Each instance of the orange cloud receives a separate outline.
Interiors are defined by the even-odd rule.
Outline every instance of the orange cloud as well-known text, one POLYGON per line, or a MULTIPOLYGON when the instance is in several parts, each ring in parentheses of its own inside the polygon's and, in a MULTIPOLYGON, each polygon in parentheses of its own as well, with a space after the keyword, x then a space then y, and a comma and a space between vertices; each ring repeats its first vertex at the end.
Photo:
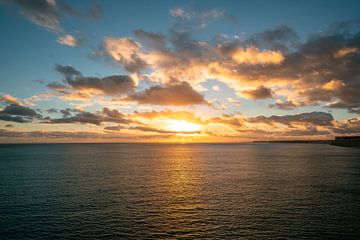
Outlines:
POLYGON ((66 35, 58 37, 57 42, 62 45, 67 45, 65 46, 73 47, 77 46, 78 42, 78 40, 73 36, 69 34, 66 34, 66 35))
POLYGON ((334 55, 336 58, 340 58, 355 54, 359 53, 359 48, 355 47, 350 47, 352 48, 342 48, 337 51, 336 52, 334 55))
POLYGON ((283 62, 284 61, 284 57, 280 51, 276 51, 266 50, 261 51, 254 47, 250 47, 252 48, 238 48, 233 52, 232 57, 236 62, 236 63, 243 64, 253 64, 251 65, 260 64, 279 64, 283 62))

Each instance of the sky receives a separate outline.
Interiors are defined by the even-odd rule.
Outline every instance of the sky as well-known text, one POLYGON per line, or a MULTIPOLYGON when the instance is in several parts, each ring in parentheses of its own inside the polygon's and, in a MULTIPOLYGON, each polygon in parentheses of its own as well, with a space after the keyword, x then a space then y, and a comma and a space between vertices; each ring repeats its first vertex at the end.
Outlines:
POLYGON ((360 2, 356 1, 282 1, 278 0, 268 1, 124 1, 0 0, 1 53, 0 58, 0 142, 9 143, 36 142, 239 142, 261 140, 328 139, 341 135, 360 135, 360 2))

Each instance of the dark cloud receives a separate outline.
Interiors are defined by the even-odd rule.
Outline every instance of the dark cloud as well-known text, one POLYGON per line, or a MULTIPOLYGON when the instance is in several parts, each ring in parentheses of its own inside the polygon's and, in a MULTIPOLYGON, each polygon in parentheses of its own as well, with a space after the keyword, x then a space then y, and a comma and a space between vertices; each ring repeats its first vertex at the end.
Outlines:
POLYGON ((7 121, 9 121, 21 123, 25 123, 33 121, 34 118, 40 119, 43 117, 34 110, 28 107, 23 106, 15 104, 11 104, 0 111, 0 120, 7 121))
POLYGON ((12 124, 6 124, 5 127, 9 128, 14 127, 12 124))
POLYGON ((74 78, 74 77, 81 76, 81 74, 78 70, 71 66, 66 66, 57 64, 56 66, 55 64, 55 70, 61 74, 66 80, 70 80, 74 78))
POLYGON ((58 113, 58 110, 54 108, 49 108, 51 109, 47 109, 46 112, 51 114, 54 113, 58 113))
POLYGON ((101 92, 106 95, 122 95, 130 92, 134 90, 135 84, 131 77, 124 75, 113 75, 102 78, 94 77, 77 77, 72 80, 67 80, 67 82, 73 89, 82 90, 96 90, 101 92))
POLYGON ((110 109, 106 107, 104 108, 103 109, 103 113, 107 116, 111 118, 117 118, 119 119, 124 117, 125 115, 121 113, 117 110, 116 109, 110 110, 110 109))
POLYGON ((63 84, 55 82, 53 82, 46 85, 49 89, 60 91, 63 91, 68 88, 68 87, 63 84))
POLYGON ((300 124, 310 124, 318 126, 332 126, 334 118, 331 114, 323 112, 311 112, 309 113, 304 113, 292 115, 286 115, 280 116, 274 115, 269 117, 263 116, 259 116, 251 118, 248 118, 247 121, 251 123, 264 123, 269 124, 271 125, 275 123, 279 123, 290 126, 295 123, 300 124))
POLYGON ((258 88, 251 90, 242 91, 242 94, 246 96, 246 97, 251 99, 258 100, 264 99, 271 98, 273 97, 273 93, 271 89, 263 86, 259 86, 258 88))
POLYGON ((142 40, 152 48, 157 49, 164 49, 165 47, 166 41, 165 36, 162 35, 162 34, 150 32, 145 31, 141 29, 138 29, 134 31, 135 36, 136 36, 142 40))
POLYGON ((283 102, 277 102, 274 104, 269 104, 270 109, 271 108, 275 108, 283 110, 293 110, 298 107, 297 106, 293 101, 287 101, 283 102))
POLYGON ((20 14, 35 24, 40 26, 48 30, 56 32, 63 31, 60 23, 63 17, 68 16, 84 18, 96 19, 102 16, 102 10, 100 5, 95 2, 93 4, 87 11, 83 12, 77 10, 72 7, 66 3, 62 1, 40 0, 4 0, 3 3, 14 6, 19 8, 20 14))
POLYGON ((60 83, 54 82, 47 85, 47 87, 60 93, 66 95, 71 95, 78 98, 84 99, 89 98, 93 94, 97 94, 109 96, 122 95, 133 92, 135 84, 131 77, 126 75, 114 75, 101 78, 102 77, 87 77, 82 75, 80 71, 71 66, 56 65, 55 68, 64 78, 64 83, 60 83))
POLYGON ((189 83, 185 82, 180 82, 164 86, 154 86, 139 93, 136 93, 127 98, 126 100, 135 101, 141 104, 168 105, 179 106, 199 104, 207 104, 207 103, 203 96, 192 88, 189 83))
POLYGON ((87 112, 82 112, 80 113, 79 113, 74 116, 61 118, 55 119, 47 119, 49 120, 42 122, 45 123, 56 123, 54 124, 61 123, 86 123, 98 125, 103 121, 103 117, 99 115, 93 113, 87 112))
POLYGON ((251 38, 248 40, 248 44, 255 45, 264 48, 268 48, 276 50, 285 51, 287 51, 296 48, 296 47, 300 42, 299 43, 299 38, 297 34, 294 30, 289 27, 285 25, 281 25, 273 29, 265 31, 261 33, 256 34, 251 38))
POLYGON ((106 131, 121 131, 119 130, 124 129, 124 127, 120 125, 116 126, 108 126, 103 129, 106 131))
POLYGON ((32 119, 30 118, 23 117, 19 116, 15 116, 9 115, 0 114, 0 120, 4 121, 8 121, 20 123, 27 123, 32 121, 32 119))
POLYGON ((293 50, 287 53, 282 64, 277 65, 255 66, 238 66, 236 72, 246 76, 251 80, 256 81, 260 79, 265 82, 274 79, 283 80, 289 83, 293 83, 294 89, 298 96, 303 98, 308 105, 324 102, 329 104, 328 106, 340 107, 352 110, 360 107, 360 98, 357 96, 360 91, 360 53, 360 32, 350 34, 348 30, 345 33, 337 31, 335 35, 328 32, 312 36, 307 42, 300 44, 293 50), (331 82, 335 83, 337 81, 343 84, 331 86, 331 82), (329 103, 336 102, 335 106, 329 103))
POLYGON ((104 108, 103 111, 94 113, 83 111, 82 111, 75 109, 66 109, 59 111, 63 114, 62 118, 53 119, 49 118, 45 119, 46 120, 41 123, 61 124, 62 123, 77 123, 90 124, 99 125, 104 122, 112 123, 127 124, 131 122, 131 120, 125 119, 123 114, 120 113, 116 110, 111 110, 107 108, 104 108), (75 113, 74 115, 72 114, 75 113))
POLYGON ((60 112, 62 114, 63 118, 65 118, 69 117, 74 113, 78 113, 82 111, 75 109, 67 108, 65 109, 61 109, 60 112))
POLYGON ((9 115, 13 115, 30 117, 34 117, 41 118, 41 115, 39 114, 34 110, 27 107, 15 104, 10 104, 12 105, 7 106, 2 110, 0 111, 0 115, 5 115, 5 114, 9 115))

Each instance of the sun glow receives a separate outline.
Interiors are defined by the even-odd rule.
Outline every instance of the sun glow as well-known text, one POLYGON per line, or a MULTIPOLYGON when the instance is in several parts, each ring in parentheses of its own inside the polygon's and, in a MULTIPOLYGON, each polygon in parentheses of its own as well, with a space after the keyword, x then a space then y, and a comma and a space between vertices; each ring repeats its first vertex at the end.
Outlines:
POLYGON ((183 120, 167 120, 167 129, 171 131, 178 132, 193 132, 198 131, 201 129, 201 125, 195 123, 191 123, 183 120))

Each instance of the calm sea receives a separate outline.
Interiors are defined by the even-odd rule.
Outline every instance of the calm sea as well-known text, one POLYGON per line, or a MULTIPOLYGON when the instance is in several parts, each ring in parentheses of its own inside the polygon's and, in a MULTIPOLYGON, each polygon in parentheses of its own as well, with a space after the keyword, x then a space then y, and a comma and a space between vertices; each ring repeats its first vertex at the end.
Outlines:
POLYGON ((0 145, 0 239, 93 239, 97 238, 116 239, 252 239, 317 239, 321 238, 360 239, 360 149, 345 148, 321 144, 299 144, 261 143, 255 144, 58 144, 0 145))

